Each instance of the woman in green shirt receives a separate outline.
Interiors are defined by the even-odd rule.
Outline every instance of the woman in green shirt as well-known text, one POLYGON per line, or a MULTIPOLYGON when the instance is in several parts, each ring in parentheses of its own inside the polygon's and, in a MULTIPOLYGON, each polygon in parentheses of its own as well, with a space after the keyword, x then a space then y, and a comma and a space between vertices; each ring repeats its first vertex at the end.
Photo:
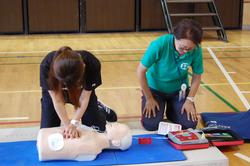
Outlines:
POLYGON ((182 125, 183 129, 190 128, 195 128, 197 124, 197 116, 194 102, 194 98, 200 84, 201 79, 201 75, 203 72, 202 50, 200 46, 202 39, 203 32, 200 25, 192 19, 184 19, 175 26, 172 34, 163 35, 151 43, 141 60, 141 61, 137 69, 137 73, 143 94, 142 99, 142 124, 145 129, 150 131, 157 130, 159 124, 164 118, 164 113, 166 109, 166 118, 171 121, 182 125), (192 78, 191 85, 189 85, 188 76, 188 69, 191 68, 193 73, 192 78))

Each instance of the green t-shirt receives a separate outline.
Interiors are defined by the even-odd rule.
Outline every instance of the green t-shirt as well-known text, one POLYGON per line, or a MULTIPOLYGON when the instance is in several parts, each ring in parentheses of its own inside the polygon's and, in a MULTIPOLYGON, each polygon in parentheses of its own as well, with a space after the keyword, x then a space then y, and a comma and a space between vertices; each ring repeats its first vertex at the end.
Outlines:
POLYGON ((141 61, 142 64, 148 69, 146 75, 147 80, 149 87, 162 92, 167 93, 172 93, 180 90, 181 84, 185 83, 189 86, 188 79, 188 70, 190 66, 192 69, 193 73, 198 74, 202 74, 204 70, 203 68, 202 53, 202 48, 198 45, 192 50, 188 52, 181 56, 179 54, 176 50, 174 46, 174 37, 171 33, 160 37, 154 41, 150 44, 141 61))

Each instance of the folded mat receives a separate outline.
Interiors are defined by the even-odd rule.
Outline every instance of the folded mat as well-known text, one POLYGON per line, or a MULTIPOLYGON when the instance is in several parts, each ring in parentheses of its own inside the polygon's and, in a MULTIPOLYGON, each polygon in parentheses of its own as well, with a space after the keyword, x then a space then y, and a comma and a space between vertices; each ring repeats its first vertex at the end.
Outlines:
POLYGON ((0 165, 8 166, 9 165, 19 165, 17 166, 25 165, 23 166, 32 165, 47 165, 51 166, 58 165, 62 166, 65 165, 69 165, 73 166, 77 165, 104 165, 127 164, 134 164, 151 163, 160 162, 181 161, 186 159, 182 151, 174 149, 167 141, 164 137, 159 137, 159 135, 153 134, 147 134, 143 135, 139 135, 133 136, 133 141, 132 145, 129 149, 125 151, 115 150, 103 150, 103 152, 97 156, 96 160, 90 161, 52 161, 40 162, 38 159, 38 155, 36 147, 36 141, 28 141, 12 142, 0 143, 0 165), (152 144, 138 144, 138 138, 144 138, 147 137, 152 137, 152 144))
POLYGON ((227 127, 227 126, 241 137, 247 142, 249 142, 250 140, 250 131, 249 133, 250 125, 250 110, 246 111, 248 112, 229 113, 225 112, 223 114, 222 112, 216 113, 201 113, 201 115, 202 119, 207 127, 212 126, 223 126, 227 127))

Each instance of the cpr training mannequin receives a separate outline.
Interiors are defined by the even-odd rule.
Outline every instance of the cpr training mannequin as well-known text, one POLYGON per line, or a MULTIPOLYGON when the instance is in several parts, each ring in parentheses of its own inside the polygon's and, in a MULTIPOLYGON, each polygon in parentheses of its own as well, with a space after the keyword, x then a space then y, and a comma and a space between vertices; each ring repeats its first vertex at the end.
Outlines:
POLYGON ((80 138, 69 139, 63 138, 63 127, 44 128, 39 130, 37 141, 37 148, 40 161, 55 160, 68 160, 87 161, 94 160, 98 154, 102 152, 103 149, 115 149, 126 150, 131 146, 132 142, 132 135, 130 129, 124 124, 119 123, 115 122, 116 123, 110 123, 106 124, 106 132, 100 133, 86 126, 82 126, 78 128, 80 134, 80 138))

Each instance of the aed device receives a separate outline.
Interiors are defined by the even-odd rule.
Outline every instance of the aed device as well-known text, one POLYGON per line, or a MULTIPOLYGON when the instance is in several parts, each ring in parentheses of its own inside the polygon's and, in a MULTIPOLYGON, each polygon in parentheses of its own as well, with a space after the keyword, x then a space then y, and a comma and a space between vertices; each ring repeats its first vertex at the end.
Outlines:
POLYGON ((168 137, 169 143, 177 149, 184 150, 196 149, 207 148, 209 147, 209 142, 205 137, 204 133, 201 131, 191 129, 187 129, 187 130, 176 131, 170 132, 168 133, 168 137))

